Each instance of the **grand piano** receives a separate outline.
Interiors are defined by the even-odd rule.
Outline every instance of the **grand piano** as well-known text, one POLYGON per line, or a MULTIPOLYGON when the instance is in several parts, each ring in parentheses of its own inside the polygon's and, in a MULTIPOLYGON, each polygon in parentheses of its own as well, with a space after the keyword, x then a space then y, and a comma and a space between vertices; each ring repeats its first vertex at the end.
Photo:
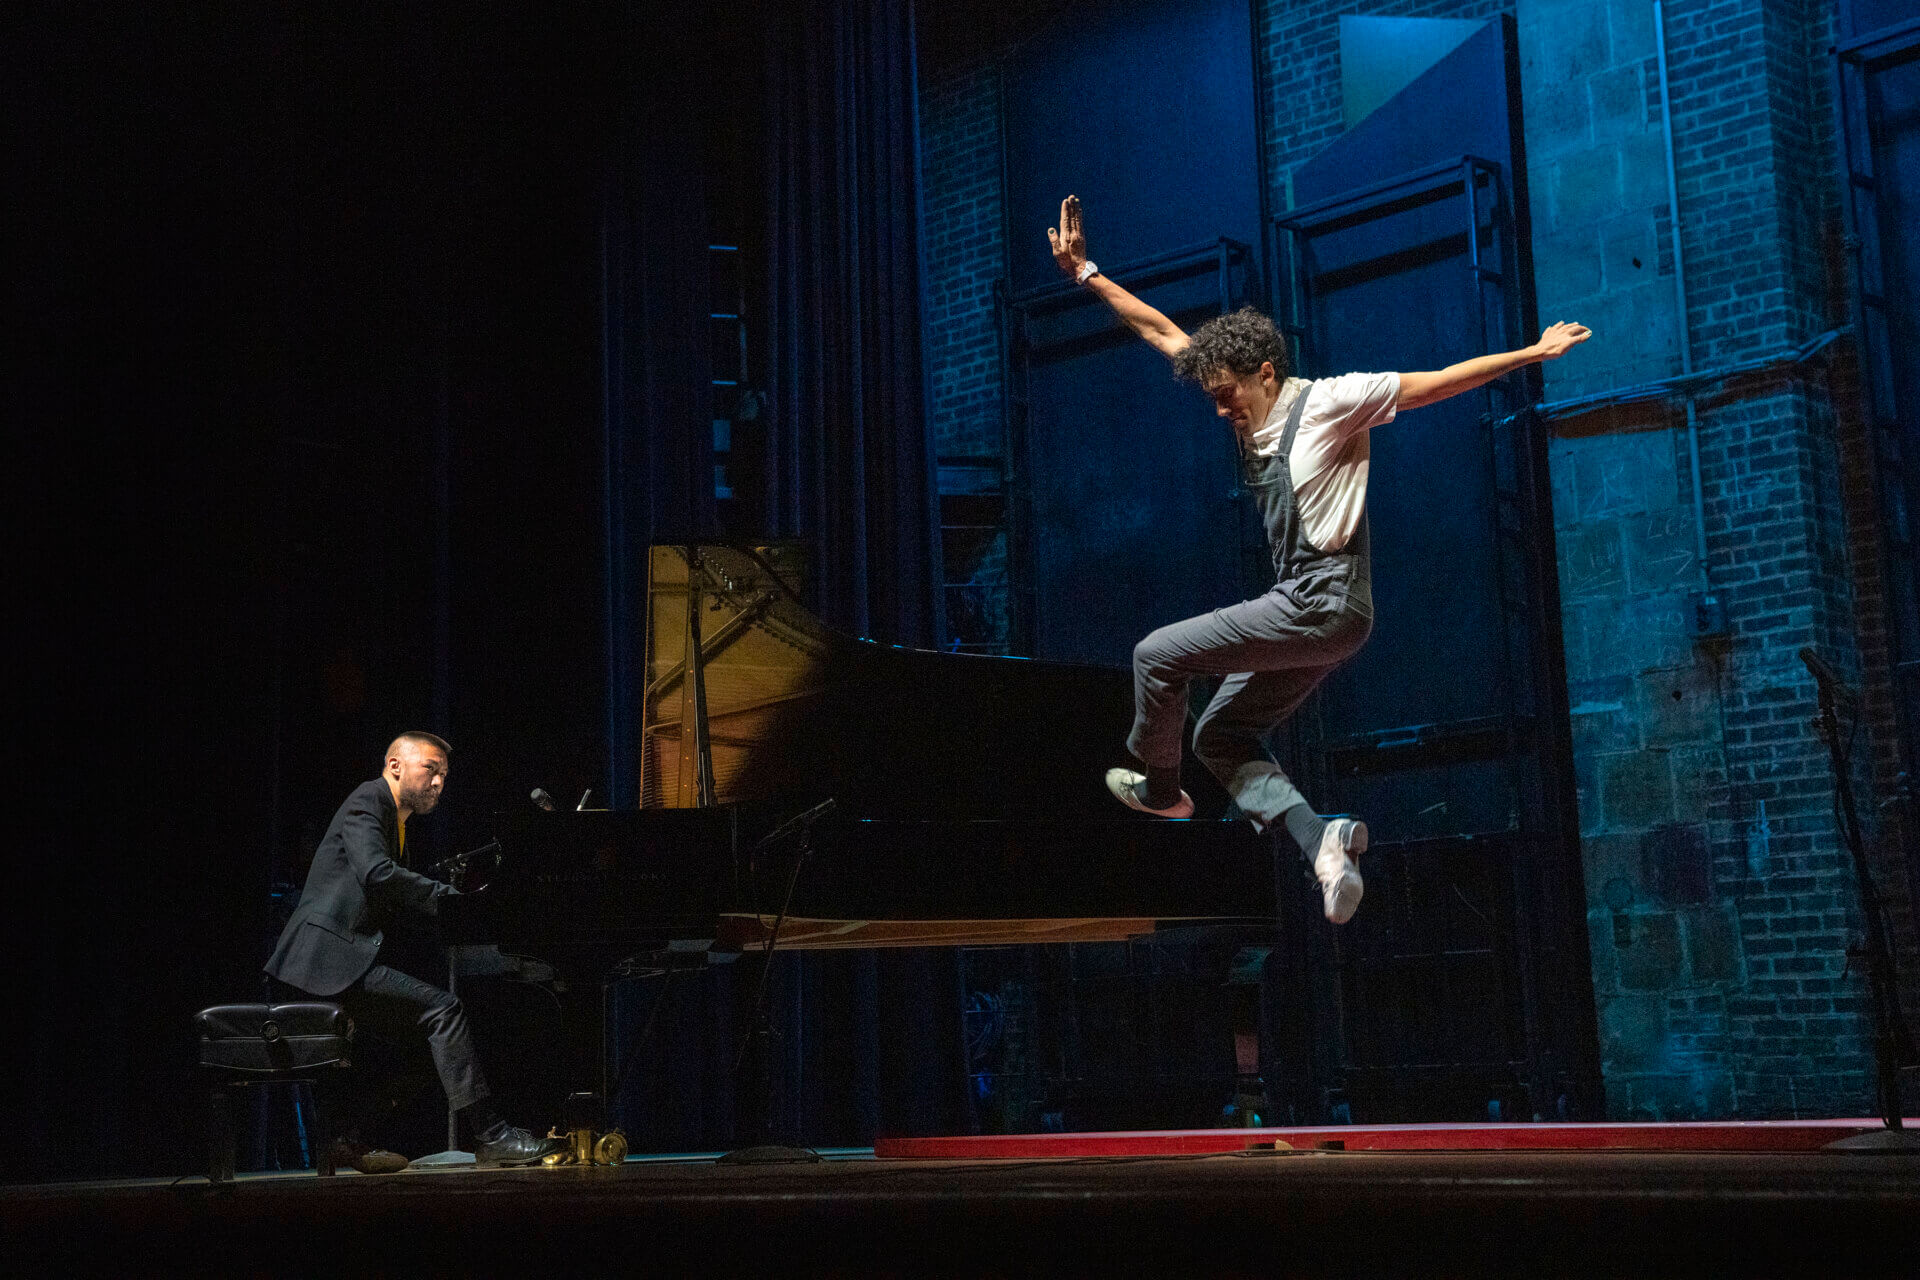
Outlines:
POLYGON ((448 900, 448 937, 535 953, 561 946, 607 952, 798 949, 1121 940, 1172 924, 1273 918, 1275 865, 1272 845, 1230 816, 1225 794, 1190 760, 1185 777, 1201 816, 1173 823, 1126 812, 1104 790, 1103 769, 1121 760, 1133 701, 1126 670, 897 648, 833 631, 801 603, 803 560, 796 545, 678 544, 649 549, 639 809, 595 812, 514 812, 495 819, 500 855, 487 893, 448 900))

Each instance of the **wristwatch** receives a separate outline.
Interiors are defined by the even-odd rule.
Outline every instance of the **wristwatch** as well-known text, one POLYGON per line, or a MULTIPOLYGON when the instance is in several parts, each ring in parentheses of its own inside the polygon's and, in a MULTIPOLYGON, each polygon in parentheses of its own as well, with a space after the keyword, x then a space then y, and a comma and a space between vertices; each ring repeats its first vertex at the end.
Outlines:
POLYGON ((1076 283, 1084 285, 1090 277, 1100 272, 1098 265, 1091 260, 1086 260, 1076 274, 1076 283))

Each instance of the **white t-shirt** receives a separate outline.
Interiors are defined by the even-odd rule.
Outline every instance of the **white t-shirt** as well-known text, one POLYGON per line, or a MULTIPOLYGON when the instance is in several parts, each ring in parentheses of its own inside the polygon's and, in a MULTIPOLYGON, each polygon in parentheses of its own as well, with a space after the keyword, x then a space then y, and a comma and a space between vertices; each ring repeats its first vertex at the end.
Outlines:
POLYGON ((1265 422, 1251 433, 1247 443, 1253 454, 1267 458, 1277 452, 1294 402, 1303 391, 1309 396, 1288 459, 1302 531, 1308 541, 1324 552, 1340 551, 1355 534, 1364 509, 1369 465, 1368 431, 1395 418, 1399 385, 1398 373, 1352 373, 1327 379, 1287 378, 1265 422))

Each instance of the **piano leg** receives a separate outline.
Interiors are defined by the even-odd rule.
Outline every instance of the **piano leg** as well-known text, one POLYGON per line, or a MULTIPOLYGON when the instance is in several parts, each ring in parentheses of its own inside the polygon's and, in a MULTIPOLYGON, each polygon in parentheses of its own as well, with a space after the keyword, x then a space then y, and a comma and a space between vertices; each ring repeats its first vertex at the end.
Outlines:
POLYGON ((1262 972, 1272 947, 1244 947, 1234 956, 1228 978, 1235 1057, 1236 1081, 1234 1095, 1228 1111, 1236 1127, 1257 1128, 1264 1125, 1271 1110, 1261 1072, 1260 1051, 1261 1010, 1263 991, 1262 972))

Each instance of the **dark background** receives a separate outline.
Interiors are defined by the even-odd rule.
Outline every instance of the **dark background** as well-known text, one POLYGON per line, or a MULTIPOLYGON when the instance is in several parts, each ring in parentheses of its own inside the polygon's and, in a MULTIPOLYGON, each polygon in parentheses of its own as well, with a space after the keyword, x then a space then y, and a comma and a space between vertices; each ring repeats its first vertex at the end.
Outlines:
MULTIPOLYGON (((702 121, 761 54, 750 23, 705 29, 698 13, 660 24, 649 6, 110 6, 90 16, 58 6, 13 10, 8 37, 10 314, 19 322, 9 513, 19 522, 18 679, 27 770, 10 849, 16 1013, 5 1176, 169 1167, 194 1139, 187 1012, 256 991, 277 882, 297 882, 334 808, 399 728, 433 728, 455 743, 450 802, 414 835, 416 859, 479 842, 487 811, 541 784, 564 796, 607 787, 602 229, 644 129, 672 130, 682 152, 726 141, 702 121)), ((697 214, 668 251, 697 262, 709 231, 697 214)), ((728 189, 729 167, 701 162, 691 197, 728 189)))
MULTIPOLYGON (((94 16, 51 5, 10 11, 6 36, 12 315, 21 320, 8 512, 16 530, 23 774, 7 886, 18 1053, 7 1055, 5 1178, 175 1170, 199 1142, 190 1013, 206 1003, 259 998, 260 965, 332 811, 400 729, 429 728, 453 741, 450 800, 408 840, 416 865, 486 841, 493 811, 523 805, 533 786, 630 805, 643 548, 657 536, 772 535, 806 547, 815 608, 842 630, 910 644, 932 641, 934 534, 920 409, 912 8, 895 0, 799 5, 420 6, 167 6, 94 16), (761 403, 728 500, 716 491, 713 418, 731 412, 707 313, 743 301, 761 403), (714 279, 709 245, 732 244, 751 265, 727 283, 714 279)), ((928 980, 911 960, 816 965, 798 976, 850 1019, 891 989, 916 1018, 928 980)), ((938 1121, 918 1092, 910 1033, 862 1059, 860 1126, 869 1133, 889 1095, 872 1066, 884 1051, 906 1091, 894 1126, 938 1121)))

